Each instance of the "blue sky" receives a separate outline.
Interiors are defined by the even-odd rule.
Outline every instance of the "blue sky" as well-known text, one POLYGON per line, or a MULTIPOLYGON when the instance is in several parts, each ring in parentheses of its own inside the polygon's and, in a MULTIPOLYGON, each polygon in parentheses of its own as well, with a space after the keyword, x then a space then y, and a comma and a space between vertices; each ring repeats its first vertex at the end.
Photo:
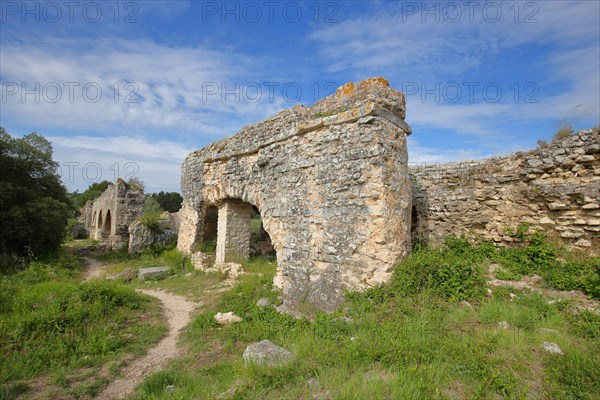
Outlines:
POLYGON ((410 163, 461 161, 533 148, 538 139, 550 139, 562 119, 579 129, 600 124, 600 1, 421 2, 405 1, 248 2, 196 1, 35 1, 29 2, 0 0, 0 125, 17 137, 35 130, 52 141, 64 182, 70 190, 83 190, 93 181, 135 176, 145 181, 148 191, 179 191, 180 165, 188 153, 295 104, 311 104, 344 83, 381 75, 407 94, 407 120, 415 132, 409 138, 410 163))

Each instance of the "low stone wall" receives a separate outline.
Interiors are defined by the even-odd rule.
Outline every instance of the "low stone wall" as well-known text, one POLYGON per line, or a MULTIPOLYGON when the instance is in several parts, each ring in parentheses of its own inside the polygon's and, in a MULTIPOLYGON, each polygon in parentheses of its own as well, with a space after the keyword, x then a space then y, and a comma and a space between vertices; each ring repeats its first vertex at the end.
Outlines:
POLYGON ((134 221, 129 227, 129 243, 128 252, 132 254, 140 253, 147 247, 154 245, 167 245, 173 242, 177 237, 177 232, 173 229, 169 220, 159 221, 157 228, 152 230, 139 221, 134 221))
POLYGON ((600 248, 600 129, 582 131, 577 134, 525 153, 518 153, 507 156, 467 162, 432 165, 410 166, 410 172, 413 184, 413 199, 412 226, 413 240, 420 240, 433 244, 440 244, 447 235, 477 237, 506 244, 514 240, 506 228, 514 228, 523 221, 533 227, 555 233, 576 246, 600 248))

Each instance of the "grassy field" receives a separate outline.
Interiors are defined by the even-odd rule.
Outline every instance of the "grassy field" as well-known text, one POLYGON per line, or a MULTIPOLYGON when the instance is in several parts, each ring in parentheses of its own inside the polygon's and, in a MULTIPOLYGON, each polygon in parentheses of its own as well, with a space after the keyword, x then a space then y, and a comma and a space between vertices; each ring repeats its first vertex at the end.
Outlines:
POLYGON ((176 273, 160 281, 80 282, 80 266, 74 258, 60 261, 59 265, 35 263, 23 272, 2 277, 0 296, 0 342, 3 352, 0 368, 1 398, 13 398, 18 392, 64 389, 67 398, 85 397, 94 393, 115 375, 126 354, 140 354, 164 332, 155 302, 134 293, 132 289, 149 287, 183 295, 200 305, 181 339, 182 355, 163 370, 146 378, 136 391, 133 399, 212 399, 229 390, 230 399, 595 399, 600 391, 600 317, 597 312, 600 289, 600 259, 580 251, 571 251, 539 234, 517 229, 514 249, 501 249, 487 243, 473 245, 463 239, 450 238, 440 249, 420 248, 396 268, 392 282, 364 293, 348 293, 348 302, 335 314, 317 314, 312 320, 298 319, 255 305, 263 297, 278 305, 278 293, 271 288, 276 266, 272 260, 257 258, 244 263, 245 275, 232 287, 222 274, 208 274, 193 270, 189 260, 173 249, 157 249, 135 257, 122 252, 99 256, 106 265, 106 275, 147 266, 170 265, 176 273), (267 339, 295 353, 295 361, 286 367, 270 368, 243 365, 242 354, 248 344, 267 339), (495 278, 511 281, 536 274, 542 279, 534 288, 488 287, 489 265, 495 265, 495 278), (214 321, 214 313, 231 311, 244 319, 242 323, 220 326, 214 321), (544 342, 557 344, 564 354, 551 354, 544 349, 544 342), (584 294, 569 294, 558 290, 578 290, 584 294), (582 306, 582 301, 597 308, 591 311, 582 306))
POLYGON ((234 399, 486 399, 507 398, 522 399, 595 399, 600 391, 600 318, 598 314, 578 309, 572 301, 526 289, 493 288, 489 295, 486 284, 487 265, 497 262, 503 266, 498 272, 514 279, 524 274, 539 273, 545 277, 544 287, 578 288, 597 298, 599 260, 580 253, 571 253, 539 236, 524 237, 522 246, 508 250, 495 248, 488 244, 472 246, 462 239, 450 239, 444 249, 421 249, 398 267, 391 283, 363 294, 351 293, 346 307, 332 315, 317 315, 314 320, 299 320, 256 305, 258 298, 266 297, 277 303, 277 294, 270 289, 275 266, 259 260, 246 267, 253 273, 242 277, 239 284, 205 307, 188 328, 183 341, 186 355, 164 370, 146 379, 138 390, 136 399, 212 399, 229 389, 234 399), (248 343, 268 339, 294 353, 297 359, 289 366, 281 368, 244 367, 241 355, 248 343), (242 323, 226 326, 216 325, 213 316, 218 311, 233 311, 244 319, 242 323), (545 352, 543 342, 556 343, 565 354, 559 355, 545 352), (175 391, 165 390, 171 384, 175 391))
POLYGON ((20 395, 24 398, 74 398, 94 395, 114 376, 119 366, 129 358, 142 354, 166 332, 160 313, 159 303, 153 299, 136 293, 132 288, 119 283, 99 281, 81 282, 81 260, 71 256, 64 255, 56 259, 30 263, 28 267, 19 272, 0 276, 0 346, 2 353, 0 360, 0 399, 11 399, 20 395))

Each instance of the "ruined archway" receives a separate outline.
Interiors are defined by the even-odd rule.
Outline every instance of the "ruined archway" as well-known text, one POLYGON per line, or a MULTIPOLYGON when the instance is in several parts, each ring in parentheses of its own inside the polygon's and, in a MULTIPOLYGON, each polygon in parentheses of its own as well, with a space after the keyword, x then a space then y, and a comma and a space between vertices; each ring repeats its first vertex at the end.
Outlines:
POLYGON ((95 239, 97 240, 101 240, 102 238, 102 230, 104 221, 103 220, 103 214, 101 209, 98 213, 98 219, 96 220, 95 231, 95 239))
POLYGON ((107 210, 105 219, 103 227, 103 233, 104 237, 108 237, 112 235, 113 233, 112 225, 112 221, 110 209, 108 210, 107 210))
MULTIPOLYGON (((217 251, 222 251, 226 260, 235 245, 233 238, 238 234, 246 244, 246 234, 221 226, 237 219, 247 222, 252 219, 252 204, 260 211, 264 228, 268 232, 277 257, 277 273, 273 284, 281 290, 284 307, 293 312, 313 307, 332 312, 342 301, 346 290, 364 289, 378 285, 390 279, 394 265, 410 252, 410 225, 412 193, 407 164, 406 136, 411 132, 405 121, 405 99, 403 94, 390 88, 383 78, 373 78, 356 84, 350 83, 340 87, 335 94, 317 102, 313 107, 297 106, 264 121, 245 128, 238 134, 191 153, 182 166, 182 192, 184 200, 178 247, 184 253, 192 253, 205 238, 207 229, 206 216, 211 205, 218 207, 217 251)), ((243 246, 234 251, 245 257, 247 248, 243 246)))
POLYGON ((92 233, 94 239, 106 242, 112 248, 120 248, 129 243, 129 228, 132 223, 137 220, 143 215, 144 198, 143 190, 136 187, 127 185, 120 177, 114 184, 109 185, 103 193, 96 199, 92 201, 88 201, 81 211, 86 228, 92 233))

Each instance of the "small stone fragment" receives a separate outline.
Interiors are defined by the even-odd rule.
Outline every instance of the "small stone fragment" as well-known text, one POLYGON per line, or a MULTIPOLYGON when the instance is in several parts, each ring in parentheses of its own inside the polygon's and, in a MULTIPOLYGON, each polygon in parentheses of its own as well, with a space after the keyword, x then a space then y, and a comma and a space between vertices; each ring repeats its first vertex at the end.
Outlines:
POLYGON ((543 346, 546 351, 553 354, 557 354, 561 355, 564 354, 563 352, 557 344, 549 342, 543 342, 543 346))
POLYGON ((264 366, 279 367, 284 366, 292 362, 295 358, 294 354, 284 348, 281 347, 274 344, 268 340, 263 340, 263 341, 250 344, 245 350, 243 354, 243 358, 246 365, 250 363, 260 366, 264 366))
POLYGON ((163 279, 173 271, 171 267, 165 266, 160 266, 156 267, 141 268, 138 273, 138 278, 143 280, 152 279, 163 279))
POLYGON ((243 320, 233 312, 221 313, 223 312, 218 312, 214 317, 217 323, 221 325, 225 325, 235 323, 241 322, 243 320))
POLYGON ((258 300, 256 304, 258 307, 265 308, 271 306, 271 302, 266 298, 262 298, 258 300))

